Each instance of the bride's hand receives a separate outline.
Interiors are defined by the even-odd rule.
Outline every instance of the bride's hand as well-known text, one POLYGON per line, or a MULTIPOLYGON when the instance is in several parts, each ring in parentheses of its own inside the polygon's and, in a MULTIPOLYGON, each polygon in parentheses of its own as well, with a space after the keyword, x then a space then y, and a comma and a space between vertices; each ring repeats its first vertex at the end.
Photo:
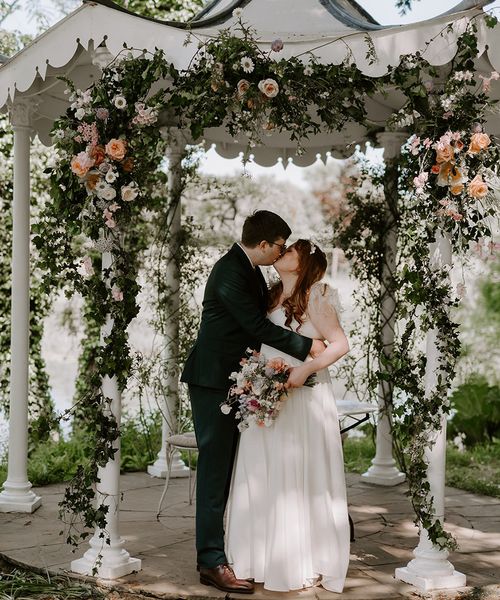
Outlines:
POLYGON ((303 364, 300 366, 291 368, 288 380, 285 385, 286 389, 292 388, 302 387, 310 374, 303 364))

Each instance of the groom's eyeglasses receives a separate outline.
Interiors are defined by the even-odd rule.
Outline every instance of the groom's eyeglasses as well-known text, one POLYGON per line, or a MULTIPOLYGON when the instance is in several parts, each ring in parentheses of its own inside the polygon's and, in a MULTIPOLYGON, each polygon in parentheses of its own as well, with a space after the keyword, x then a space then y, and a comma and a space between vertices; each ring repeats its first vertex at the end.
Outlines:
POLYGON ((281 244, 274 242, 272 242, 268 241, 269 244, 278 246, 280 249, 280 255, 282 255, 286 252, 287 248, 287 247, 286 243, 281 244))

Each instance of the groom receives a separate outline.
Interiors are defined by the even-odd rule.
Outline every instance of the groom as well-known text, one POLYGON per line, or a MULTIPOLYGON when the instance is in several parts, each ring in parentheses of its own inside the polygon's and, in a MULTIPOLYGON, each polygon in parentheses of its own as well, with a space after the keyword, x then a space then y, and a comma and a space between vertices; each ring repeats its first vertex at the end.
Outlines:
POLYGON ((311 340, 274 324, 266 318, 267 300, 267 286, 258 265, 272 265, 286 250, 286 240, 292 232, 286 222, 276 214, 264 210, 256 212, 244 221, 241 243, 236 243, 214 266, 208 279, 204 295, 202 317, 197 340, 187 360, 181 379, 188 384, 198 448, 196 511, 196 541, 198 568, 200 572, 200 582, 227 592, 253 593, 254 587, 250 581, 237 579, 228 564, 224 549, 224 529, 223 520, 229 489, 238 436, 237 425, 233 414, 223 415, 219 405, 225 400, 231 383, 229 377, 231 372, 239 370, 239 362, 249 347, 258 351, 263 342, 303 361, 311 351, 315 355, 323 352, 324 346, 319 340, 311 340))

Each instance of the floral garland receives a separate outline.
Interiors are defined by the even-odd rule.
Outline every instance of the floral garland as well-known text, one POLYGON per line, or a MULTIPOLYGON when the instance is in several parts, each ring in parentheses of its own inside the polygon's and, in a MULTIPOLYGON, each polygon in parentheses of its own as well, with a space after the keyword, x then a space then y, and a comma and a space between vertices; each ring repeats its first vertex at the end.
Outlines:
POLYGON ((46 207, 34 241, 41 254, 41 264, 46 272, 45 286, 47 290, 56 285, 65 287, 68 293, 78 292, 84 297, 96 327, 102 327, 109 315, 113 322, 111 332, 93 352, 94 367, 87 372, 85 384, 80 391, 80 401, 69 413, 77 412, 87 434, 88 463, 80 466, 60 505, 61 517, 68 522, 67 542, 75 545, 89 534, 85 529, 96 526, 106 529, 106 506, 93 507, 98 467, 105 465, 114 454, 113 443, 119 434, 117 424, 109 409, 110 399, 103 395, 101 385, 103 375, 116 376, 121 391, 126 385, 133 362, 127 340, 127 326, 138 313, 136 298, 139 287, 136 281, 141 238, 140 229, 147 226, 147 209, 154 208, 155 198, 147 194, 156 177, 155 173, 164 156, 165 144, 156 125, 159 111, 164 105, 165 91, 150 95, 152 83, 167 74, 167 64, 159 52, 151 58, 119 55, 104 71, 101 79, 85 91, 75 89, 71 81, 67 81, 71 105, 66 115, 55 123, 52 133, 59 155, 59 161, 50 172, 53 203, 46 207), (112 267, 103 271, 102 277, 98 270, 103 252, 111 252, 112 267))
MULTIPOLYGON (((149 198, 143 193, 162 156, 159 133, 155 125, 159 111, 169 106, 175 112, 181 126, 189 126, 195 140, 207 127, 224 125, 232 136, 244 135, 249 141, 247 152, 271 131, 289 131, 301 151, 301 141, 321 130, 339 129, 349 120, 366 123, 365 98, 386 85, 395 85, 409 100, 392 122, 396 128, 412 126, 418 136, 411 139, 401 162, 399 187, 402 204, 398 221, 403 224, 398 275, 400 316, 415 315, 418 306, 426 308, 420 323, 421 332, 437 327, 442 373, 436 391, 427 399, 421 386, 425 357, 407 351, 408 345, 417 346, 415 327, 410 324, 402 335, 392 359, 396 386, 414 400, 415 412, 411 414, 411 403, 395 408, 394 428, 401 443, 410 448, 407 472, 417 522, 428 530, 431 540, 440 547, 452 547, 454 542, 435 519, 427 482, 424 448, 429 445, 428 431, 438 427, 436 415, 447 410, 446 396, 458 348, 455 326, 448 315, 455 302, 444 270, 431 271, 428 265, 428 245, 440 227, 450 234, 455 248, 462 249, 488 231, 485 216, 493 211, 486 192, 495 182, 497 149, 485 132, 467 120, 471 113, 482 127, 485 110, 491 105, 484 90, 473 89, 477 40, 474 23, 459 40, 458 51, 443 87, 426 82, 439 74, 419 56, 408 56, 385 77, 375 80, 361 74, 354 64, 320 65, 312 56, 306 65, 298 56, 287 60, 273 60, 284 44, 276 39, 267 53, 261 51, 251 30, 245 26, 237 9, 239 35, 224 29, 217 38, 201 44, 189 69, 182 73, 166 63, 159 51, 149 61, 142 57, 115 62, 104 71, 102 80, 86 91, 72 90, 72 105, 66 117, 57 122, 53 133, 63 157, 52 173, 53 206, 46 212, 47 234, 37 239, 39 248, 45 247, 44 265, 56 280, 61 278, 92 301, 98 325, 103 325, 109 312, 115 325, 96 357, 96 370, 90 374, 89 397, 85 398, 86 422, 94 451, 88 465, 77 473, 76 488, 68 489, 61 508, 82 514, 85 527, 105 525, 105 507, 91 508, 96 470, 113 455, 112 441, 119 435, 100 388, 102 375, 116 375, 121 388, 125 387, 131 364, 125 329, 137 312, 136 260, 129 240, 130 225, 140 218, 149 198), (109 287, 95 274, 93 255, 112 250, 114 265, 103 276, 111 281, 109 287), (174 81, 170 88, 148 98, 152 83, 168 76, 174 81), (58 226, 62 217, 67 227, 58 226)), ((361 274, 364 262, 376 268, 379 236, 376 230, 377 212, 369 202, 343 230, 353 248, 359 240, 357 257, 361 274), (373 250, 372 262, 363 248, 373 250)), ((495 73, 481 84, 487 88, 495 73)), ((67 540, 74 543, 76 538, 70 533, 67 540)))
MULTIPOLYGON (((392 127, 399 129, 411 126, 416 133, 409 137, 400 161, 398 210, 395 215, 399 232, 398 260, 392 287, 396 302, 396 320, 403 328, 396 331, 395 346, 384 373, 370 361, 364 383, 375 392, 381 378, 388 372, 395 390, 390 412, 396 453, 407 478, 416 524, 425 528, 432 542, 442 548, 455 548, 456 542, 434 515, 433 501, 426 475, 425 449, 431 445, 432 432, 441 428, 441 415, 450 412, 448 397, 460 346, 457 332, 458 326, 452 319, 452 311, 457 306, 460 294, 451 289, 448 266, 435 269, 429 265, 429 246, 440 229, 448 236, 457 255, 465 254, 471 244, 491 235, 490 218, 498 211, 493 192, 500 187, 497 174, 499 147, 483 129, 485 114, 495 104, 487 96, 492 81, 499 78, 495 71, 489 77, 475 75, 473 59, 477 54, 476 26, 473 21, 458 41, 458 50, 449 73, 445 77, 418 55, 406 56, 387 78, 387 83, 395 85, 405 93, 408 103, 392 118, 392 127), (437 385, 430 395, 425 393, 424 382, 427 356, 421 350, 423 337, 432 328, 438 331, 439 371, 437 385)), ((373 308, 378 300, 380 275, 383 261, 382 240, 384 229, 383 173, 361 163, 359 180, 349 195, 347 208, 337 221, 337 240, 352 261, 354 271, 369 293, 357 300, 368 317, 370 333, 365 341, 367 354, 374 350, 377 355, 381 353, 378 314, 373 308)), ((494 26, 496 21, 487 19, 488 26, 494 26)))
MULTIPOLYGON (((251 148, 262 143, 262 137, 276 131, 289 133, 292 140, 296 140, 298 154, 302 152, 301 142, 322 129, 329 131, 340 130, 349 121, 363 123, 366 115, 364 99, 377 88, 378 82, 362 74, 353 62, 348 59, 338 65, 323 65, 311 54, 279 60, 279 54, 283 48, 283 42, 277 39, 272 42, 267 52, 260 49, 254 31, 243 22, 243 10, 238 8, 232 11, 237 20, 234 28, 222 29, 216 37, 206 42, 199 40, 198 48, 186 72, 172 69, 173 85, 170 101, 180 118, 180 125, 190 128, 194 139, 198 139, 206 128, 224 125, 233 138, 241 135, 248 140, 245 157, 247 159, 251 148), (315 107, 315 114, 311 114, 311 107, 315 107)), ((196 34, 190 33, 186 43, 191 43, 196 34)))

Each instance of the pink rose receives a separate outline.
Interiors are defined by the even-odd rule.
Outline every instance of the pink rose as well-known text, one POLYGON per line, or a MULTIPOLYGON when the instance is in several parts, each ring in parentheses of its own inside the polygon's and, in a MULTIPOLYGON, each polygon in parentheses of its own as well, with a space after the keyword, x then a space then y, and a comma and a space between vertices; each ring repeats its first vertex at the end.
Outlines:
POLYGON ((71 163, 71 171, 79 177, 83 178, 94 164, 94 160, 88 156, 86 152, 81 152, 72 158, 71 163))
POLYGON ((282 40, 281 39, 277 39, 273 41, 271 45, 271 50, 274 52, 280 52, 283 48, 284 45, 282 40))
POLYGON ((112 296, 115 301, 123 301, 124 296, 122 291, 119 287, 115 286, 113 286, 111 290, 112 296))

